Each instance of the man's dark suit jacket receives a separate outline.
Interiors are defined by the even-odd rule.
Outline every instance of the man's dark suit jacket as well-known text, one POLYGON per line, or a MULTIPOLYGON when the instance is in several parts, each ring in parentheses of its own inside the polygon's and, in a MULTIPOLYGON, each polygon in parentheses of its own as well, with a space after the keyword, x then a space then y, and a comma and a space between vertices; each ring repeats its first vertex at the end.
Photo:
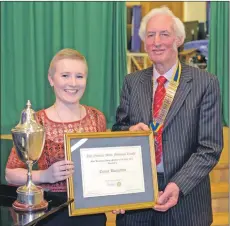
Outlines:
MULTIPOLYGON (((182 64, 182 71, 179 85, 172 104, 165 121, 163 132, 163 156, 164 174, 166 183, 175 182, 178 186, 182 194, 179 198, 177 205, 172 208, 172 214, 180 226, 197 226, 210 225, 212 221, 211 197, 209 173, 218 162, 223 146, 223 141, 221 111, 221 103, 219 85, 217 78, 209 73, 187 65, 182 64)), ((120 104, 117 110, 116 122, 112 129, 113 131, 120 130, 128 130, 130 126, 142 122, 148 125, 152 118, 152 102, 153 96, 152 81, 153 67, 147 69, 129 74, 125 78, 121 94, 120 104)))

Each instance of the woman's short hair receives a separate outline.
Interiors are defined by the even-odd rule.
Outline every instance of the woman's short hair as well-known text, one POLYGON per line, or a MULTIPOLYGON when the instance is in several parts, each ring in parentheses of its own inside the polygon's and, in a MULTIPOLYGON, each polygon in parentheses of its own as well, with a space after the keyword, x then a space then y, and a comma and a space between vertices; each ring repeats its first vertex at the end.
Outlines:
POLYGON ((79 60, 84 62, 86 66, 86 74, 88 70, 87 66, 87 62, 84 56, 79 52, 73 49, 69 48, 65 48, 56 53, 54 57, 52 59, 50 63, 49 69, 48 72, 50 76, 53 76, 55 72, 55 63, 60 60, 64 59, 68 59, 79 60))
POLYGON ((168 7, 164 6, 163 7, 157 8, 152 9, 146 16, 142 19, 139 31, 139 35, 143 42, 144 40, 145 42, 146 28, 148 22, 153 16, 158 15, 167 15, 172 17, 174 23, 173 26, 174 30, 176 33, 177 37, 180 37, 184 40, 186 36, 185 29, 183 22, 177 17, 173 14, 173 13, 168 7))

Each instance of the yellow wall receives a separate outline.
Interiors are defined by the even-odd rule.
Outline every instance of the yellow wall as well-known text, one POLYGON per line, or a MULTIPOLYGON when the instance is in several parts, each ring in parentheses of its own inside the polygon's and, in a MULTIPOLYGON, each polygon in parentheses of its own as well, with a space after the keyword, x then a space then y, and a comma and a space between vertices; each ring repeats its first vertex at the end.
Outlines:
POLYGON ((206 2, 184 2, 184 21, 189 21, 198 20, 200 22, 205 22, 206 20, 206 2))
MULTIPOLYGON (((184 11, 183 13, 184 21, 190 21, 197 20, 200 22, 205 22, 206 20, 206 3, 205 1, 201 1, 199 2, 184 2, 183 11, 184 11)), ((126 5, 129 6, 144 4, 139 1, 136 2, 126 2, 126 5)), ((161 1, 162 5, 166 5, 164 4, 166 3, 162 2, 161 1)), ((159 5, 159 2, 158 3, 159 5)))

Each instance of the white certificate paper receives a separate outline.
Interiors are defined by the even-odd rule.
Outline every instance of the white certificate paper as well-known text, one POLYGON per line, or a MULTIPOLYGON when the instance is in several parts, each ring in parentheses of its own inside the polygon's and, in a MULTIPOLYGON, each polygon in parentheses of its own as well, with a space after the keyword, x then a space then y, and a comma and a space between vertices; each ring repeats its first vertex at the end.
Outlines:
POLYGON ((121 147, 112 147, 90 148, 80 148, 81 165, 82 173, 83 198, 123 194, 127 194, 145 192, 144 179, 142 157, 141 146, 123 146, 121 147))

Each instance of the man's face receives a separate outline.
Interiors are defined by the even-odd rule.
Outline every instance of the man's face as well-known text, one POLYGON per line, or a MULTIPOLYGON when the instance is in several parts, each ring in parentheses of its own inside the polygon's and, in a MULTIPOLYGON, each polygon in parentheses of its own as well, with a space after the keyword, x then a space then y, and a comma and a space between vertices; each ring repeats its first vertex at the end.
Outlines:
POLYGON ((173 28, 173 20, 171 16, 165 15, 154 15, 148 22, 146 28, 145 47, 151 61, 155 63, 169 63, 172 61, 174 61, 177 56, 177 47, 179 46, 178 41, 179 41, 177 37, 173 28))

